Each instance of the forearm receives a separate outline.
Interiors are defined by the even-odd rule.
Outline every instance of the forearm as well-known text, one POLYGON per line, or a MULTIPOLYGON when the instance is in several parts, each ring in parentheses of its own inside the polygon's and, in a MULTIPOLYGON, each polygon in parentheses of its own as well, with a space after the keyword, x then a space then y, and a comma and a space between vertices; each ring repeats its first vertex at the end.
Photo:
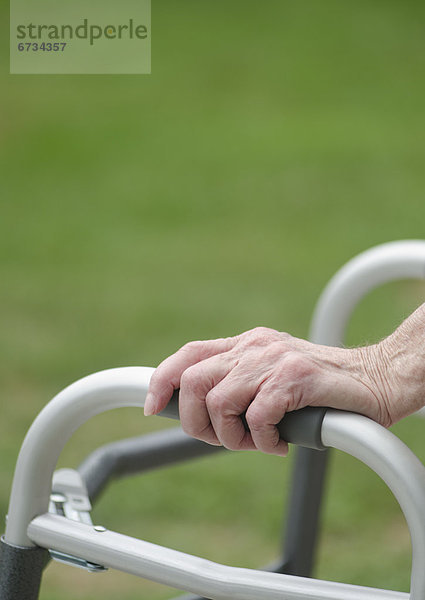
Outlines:
POLYGON ((377 375, 382 381, 382 388, 386 394, 393 423, 425 406, 425 304, 423 304, 410 315, 393 333, 377 345, 377 351, 380 358, 381 372, 377 375))

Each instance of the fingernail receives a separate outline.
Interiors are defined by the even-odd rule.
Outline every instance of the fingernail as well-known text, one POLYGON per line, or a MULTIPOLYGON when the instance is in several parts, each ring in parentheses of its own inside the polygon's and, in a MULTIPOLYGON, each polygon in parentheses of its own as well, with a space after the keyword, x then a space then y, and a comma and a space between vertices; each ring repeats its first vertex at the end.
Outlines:
POLYGON ((156 412, 156 406, 155 399, 152 393, 150 392, 149 392, 146 397, 144 407, 144 415, 146 416, 150 416, 155 414, 156 412))

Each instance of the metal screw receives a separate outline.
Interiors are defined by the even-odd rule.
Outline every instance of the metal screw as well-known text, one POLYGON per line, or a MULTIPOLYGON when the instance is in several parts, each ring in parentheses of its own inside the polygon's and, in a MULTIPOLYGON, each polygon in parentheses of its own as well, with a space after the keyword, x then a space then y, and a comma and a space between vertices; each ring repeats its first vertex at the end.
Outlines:
POLYGON ((105 527, 98 525, 93 527, 96 532, 105 532, 107 531, 105 527))
POLYGON ((66 498, 63 494, 57 493, 53 493, 50 497, 51 501, 55 503, 62 503, 66 502, 66 498))

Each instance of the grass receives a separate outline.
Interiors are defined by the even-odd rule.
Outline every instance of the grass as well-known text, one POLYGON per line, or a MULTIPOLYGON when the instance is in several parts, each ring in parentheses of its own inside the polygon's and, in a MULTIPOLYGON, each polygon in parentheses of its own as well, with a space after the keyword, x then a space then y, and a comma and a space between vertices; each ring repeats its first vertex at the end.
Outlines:
MULTIPOLYGON (((0 161, 1 200, 0 241, 2 291, 0 295, 1 335, 0 510, 5 515, 16 454, 27 427, 47 400, 71 381, 98 369, 131 364, 154 365, 187 340, 230 335, 261 324, 307 337, 310 314, 324 283, 347 259, 372 245, 394 239, 423 237, 425 175, 423 171, 425 115, 424 3, 325 2, 207 2, 159 0, 153 3, 152 76, 8 76, 7 53, 0 55, 2 102, 0 161)), ((272 457, 234 454, 155 473, 114 485, 96 508, 96 519, 112 527, 224 562, 254 566, 275 557, 280 543, 280 520, 290 465, 272 457)), ((317 572, 319 576, 407 590, 410 557, 406 532, 394 502, 370 473, 344 456, 335 458, 317 572)), ((104 598, 170 598, 172 591, 114 573, 95 578, 53 565, 46 571, 42 600, 104 598)), ((370 296, 356 311, 348 333, 348 344, 371 341, 388 333, 424 296, 421 284, 388 285, 370 296)), ((82 428, 65 450, 60 464, 75 465, 98 444, 165 426, 161 420, 136 418, 132 410, 101 416, 82 428)), ((395 429, 420 453, 421 425, 410 419, 395 429)), ((1 28, 7 40, 7 8, 1 4, 1 28)))

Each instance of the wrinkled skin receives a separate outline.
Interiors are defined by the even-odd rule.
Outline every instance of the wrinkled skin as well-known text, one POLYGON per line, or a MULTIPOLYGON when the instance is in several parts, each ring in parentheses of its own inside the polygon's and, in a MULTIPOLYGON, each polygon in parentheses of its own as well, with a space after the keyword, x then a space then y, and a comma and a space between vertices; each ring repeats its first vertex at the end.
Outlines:
POLYGON ((165 408, 174 390, 180 387, 180 415, 182 427, 187 434, 214 445, 222 445, 231 450, 257 449, 263 452, 285 456, 288 450, 287 443, 280 439, 275 425, 282 419, 285 413, 307 406, 325 406, 357 412, 369 417, 386 427, 420 408, 425 402, 425 305, 423 305, 390 336, 378 344, 354 349, 320 346, 271 329, 260 327, 233 337, 213 340, 190 342, 160 364, 153 374, 145 406, 145 415, 156 414, 165 408), (239 416, 245 412, 250 431, 246 431, 239 416))

